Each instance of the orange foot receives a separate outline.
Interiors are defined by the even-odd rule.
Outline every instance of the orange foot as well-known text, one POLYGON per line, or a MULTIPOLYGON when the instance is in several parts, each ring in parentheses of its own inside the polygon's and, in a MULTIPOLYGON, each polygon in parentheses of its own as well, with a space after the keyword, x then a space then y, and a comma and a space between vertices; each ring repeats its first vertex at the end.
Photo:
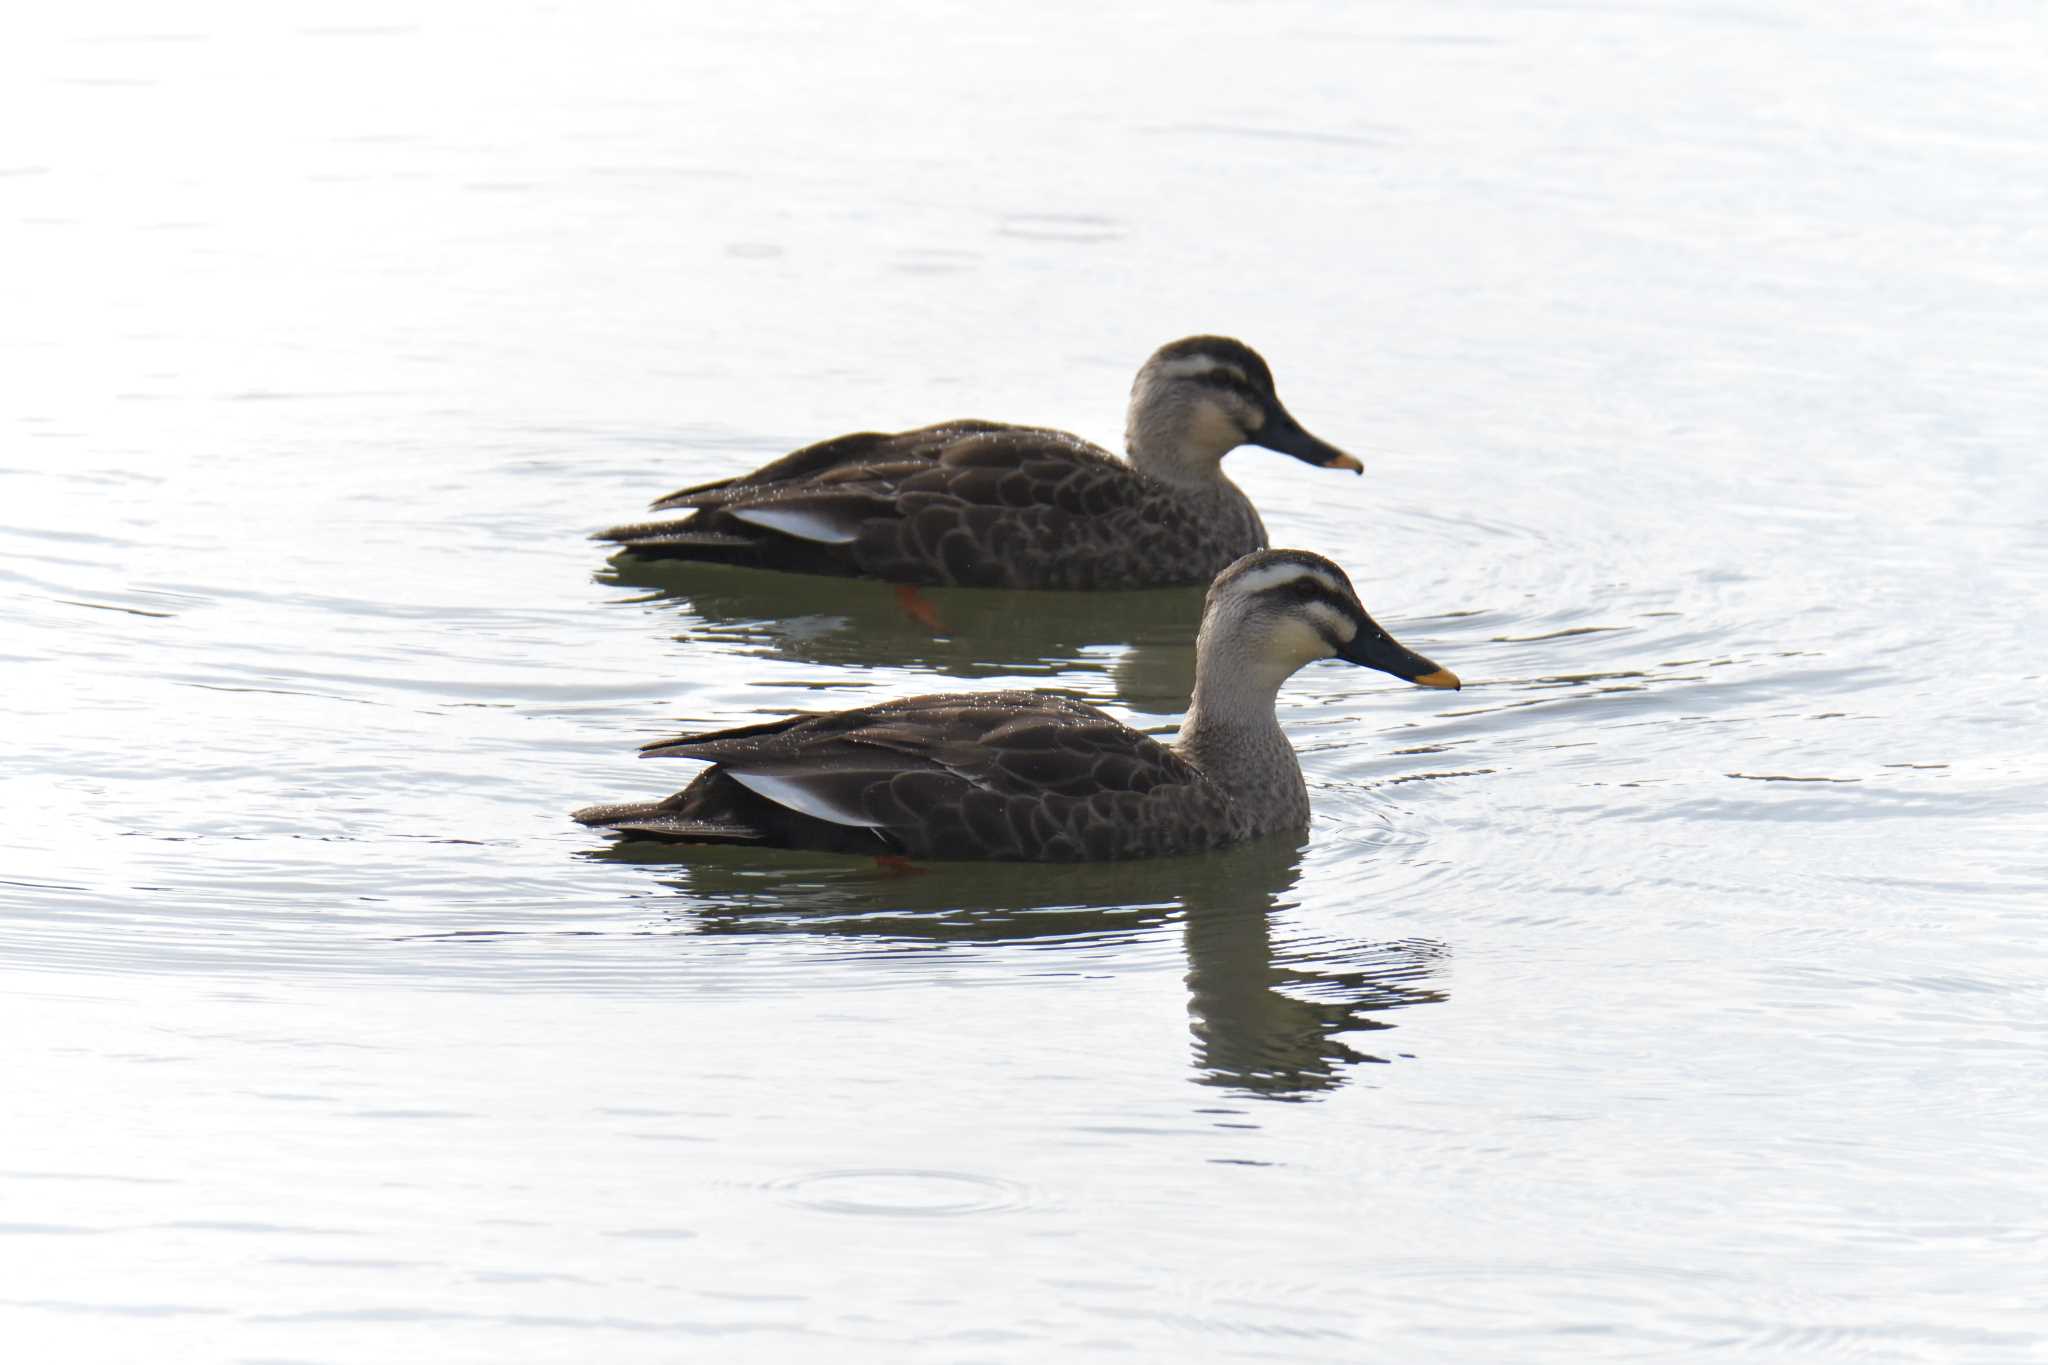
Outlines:
POLYGON ((910 876, 926 874, 930 869, 914 865, 909 858, 902 855, 875 855, 875 861, 879 869, 892 876, 910 876))
POLYGON ((893 588, 899 604, 908 615, 929 629, 936 632, 942 630, 942 624, 935 604, 923 595, 917 586, 898 584, 893 588))

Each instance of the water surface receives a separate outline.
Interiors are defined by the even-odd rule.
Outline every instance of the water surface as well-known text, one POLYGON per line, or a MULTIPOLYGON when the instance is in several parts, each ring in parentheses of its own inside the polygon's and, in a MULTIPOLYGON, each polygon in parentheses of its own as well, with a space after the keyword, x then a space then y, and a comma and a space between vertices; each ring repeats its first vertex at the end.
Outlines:
POLYGON ((0 931, 11 1119, 0 1139, 0 1330, 58 1358, 271 1360, 738 1359, 2029 1360, 2045 1353, 2048 662, 2039 629, 2047 573, 2048 67, 2038 13, 2017 4, 1810 16, 1754 8, 1302 3, 1015 11, 779 5, 719 15, 671 7, 92 6, 25 19, 0 60, 0 365, 0 649, 8 679, 0 931), (1131 371, 1156 344, 1197 330, 1238 334, 1265 352, 1300 419, 1368 461, 1357 480, 1249 449, 1229 462, 1280 542, 1333 555, 1395 634, 1468 680, 1450 696, 1329 663, 1282 695, 1317 810, 1307 842, 1127 868, 882 870, 841 859, 614 849, 567 821, 574 806, 672 790, 689 767, 632 760, 651 736, 917 691, 1052 686, 1166 734, 1185 699, 1199 594, 938 594, 935 632, 878 586, 610 565, 583 537, 665 492, 839 431, 983 415, 1117 437, 1131 371))

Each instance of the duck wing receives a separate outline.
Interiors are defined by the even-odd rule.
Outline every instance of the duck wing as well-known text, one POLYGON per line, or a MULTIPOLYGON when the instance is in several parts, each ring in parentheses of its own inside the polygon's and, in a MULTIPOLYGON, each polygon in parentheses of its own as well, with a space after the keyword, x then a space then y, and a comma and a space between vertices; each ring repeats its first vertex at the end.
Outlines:
POLYGON ((693 758, 715 765, 663 808, 597 807, 577 815, 587 823, 670 837, 734 840, 733 830, 748 830, 754 842, 839 851, 894 852, 927 858, 1047 861, 1105 860, 1192 851, 1235 838, 1230 802, 1176 751, 1082 703, 1039 692, 920 696, 859 709, 661 741, 642 753, 693 758))
POLYGON ((1005 424, 975 419, 961 419, 898 433, 858 432, 826 440, 799 449, 747 474, 680 489, 652 501, 650 510, 716 507, 732 500, 870 466, 909 463, 919 468, 931 464, 946 445, 963 436, 1009 428, 1005 424))
POLYGON ((1230 561, 1265 544, 1264 529, 1243 496, 1227 483, 1214 493, 1187 493, 1139 474, 1118 457, 1065 432, 981 422, 956 422, 893 435, 859 434, 808 448, 742 478, 672 493, 656 505, 693 510, 684 520, 621 526, 600 534, 635 553, 876 578, 905 583, 1026 588, 1140 587, 1205 582, 1230 561))

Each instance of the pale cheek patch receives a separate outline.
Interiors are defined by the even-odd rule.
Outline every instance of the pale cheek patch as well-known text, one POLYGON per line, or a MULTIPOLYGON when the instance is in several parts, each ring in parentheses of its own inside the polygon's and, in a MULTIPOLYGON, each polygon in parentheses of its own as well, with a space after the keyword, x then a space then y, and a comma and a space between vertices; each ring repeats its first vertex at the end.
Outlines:
POLYGON ((1306 621, 1299 618, 1289 618, 1279 623, 1269 638, 1266 652, 1273 661, 1284 666, 1289 673, 1311 661, 1332 657, 1333 653, 1327 639, 1306 621))
POLYGON ((1233 419, 1225 409, 1213 401, 1204 400, 1196 405, 1189 429, 1193 444, 1206 448, 1227 450, 1242 443, 1245 433, 1243 426, 1233 419))
POLYGON ((1321 627, 1326 640, 1330 638, 1348 645, 1356 633, 1356 624, 1328 604, 1320 602, 1310 602, 1307 607, 1307 612, 1321 627))

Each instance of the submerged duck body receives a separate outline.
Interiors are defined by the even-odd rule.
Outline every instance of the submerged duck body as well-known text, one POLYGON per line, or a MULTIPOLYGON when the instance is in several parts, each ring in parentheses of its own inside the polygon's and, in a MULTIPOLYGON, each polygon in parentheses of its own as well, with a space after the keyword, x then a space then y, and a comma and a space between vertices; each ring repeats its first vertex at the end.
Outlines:
POLYGON ((1223 457, 1242 443, 1262 444, 1322 467, 1361 471, 1359 461, 1305 431, 1279 402, 1266 362, 1239 341, 1204 335, 1171 343, 1150 357, 1134 381, 1127 429, 1128 461, 1066 432, 977 420, 955 421, 899 433, 856 433, 806 447, 746 475, 681 490, 655 501, 655 510, 690 510, 685 518, 618 526, 598 535, 633 554, 930 585, 1066 589, 1131 588, 1205 583, 1240 556, 1267 547, 1266 529, 1246 495, 1220 471, 1223 457))
POLYGON ((1131 729, 1091 706, 1052 694, 1019 691, 913 697, 841 712, 807 715, 649 744, 642 755, 687 757, 713 764, 684 790, 661 801, 589 807, 574 814, 577 821, 630 836, 924 858, 1029 861, 1108 861, 1198 852, 1271 834, 1306 831, 1310 814, 1306 784, 1273 709, 1278 688, 1295 670, 1319 658, 1341 658, 1429 687, 1456 688, 1457 678, 1394 641, 1365 613, 1342 570, 1325 558, 1299 551, 1264 551, 1237 560, 1211 585, 1199 638, 1195 694, 1178 742, 1170 746, 1131 729))

